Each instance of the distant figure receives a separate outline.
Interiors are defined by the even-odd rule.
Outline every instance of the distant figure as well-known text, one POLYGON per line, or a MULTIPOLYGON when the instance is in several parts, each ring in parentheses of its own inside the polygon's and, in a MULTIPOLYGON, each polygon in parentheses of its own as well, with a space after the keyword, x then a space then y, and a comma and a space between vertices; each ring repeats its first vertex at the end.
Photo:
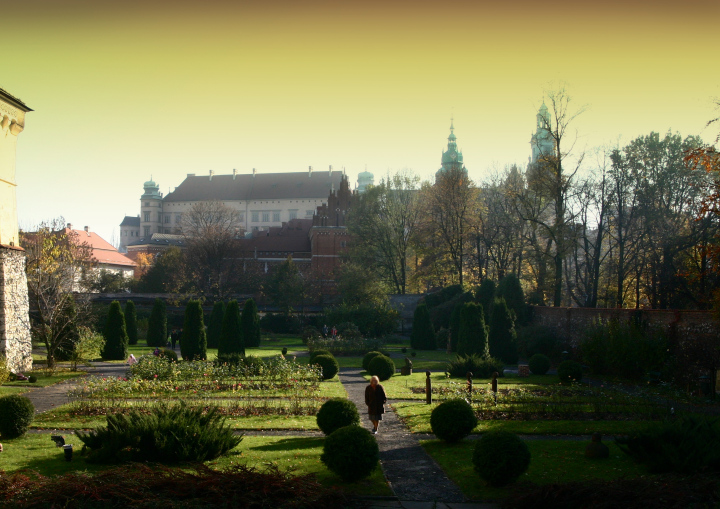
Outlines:
POLYGON ((131 366, 138 362, 137 361, 134 355, 132 354, 131 353, 127 361, 127 364, 131 366))
POLYGON ((376 435, 378 431, 379 421, 383 419, 384 409, 384 405, 387 401, 386 394, 377 376, 373 376, 365 391, 365 400, 368 410, 369 418, 373 424, 374 428, 372 433, 376 435))
POLYGON ((324 338, 327 338, 329 330, 327 325, 325 323, 322 330, 324 338))
POLYGON ((333 340, 334 339, 336 339, 338 333, 336 328, 337 327, 333 326, 331 331, 333 340))
POLYGON ((176 347, 177 337, 177 331, 175 330, 173 330, 171 334, 171 342, 172 348, 174 351, 176 347))

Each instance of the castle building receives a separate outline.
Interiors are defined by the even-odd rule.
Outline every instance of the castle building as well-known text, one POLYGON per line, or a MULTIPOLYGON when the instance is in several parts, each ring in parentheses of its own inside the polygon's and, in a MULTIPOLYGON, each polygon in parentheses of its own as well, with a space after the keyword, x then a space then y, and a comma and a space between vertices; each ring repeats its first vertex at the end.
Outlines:
POLYGON ((17 138, 24 129, 26 113, 33 111, 23 102, 0 88, 0 354, 5 357, 8 369, 15 373, 32 369, 28 290, 25 269, 26 261, 24 252, 19 246, 15 171, 17 138))
MULTIPOLYGON (((188 175, 180 185, 165 196, 161 193, 159 185, 152 180, 144 183, 139 217, 126 216, 120 226, 120 250, 124 252, 129 244, 137 244, 138 240, 148 241, 155 234, 180 234, 182 217, 195 203, 207 201, 218 201, 237 211, 238 222, 243 232, 267 231, 270 227, 278 227, 295 219, 312 219, 318 207, 326 203, 329 195, 340 187, 344 172, 335 170, 331 168, 327 171, 315 171, 311 168, 306 172, 264 173, 239 174, 234 170, 232 174, 216 175, 211 170, 207 176, 188 175)), ((359 175, 358 184, 364 189, 373 184, 374 178, 371 172, 364 172, 359 175)))
POLYGON ((452 170, 461 170, 466 174, 468 173, 463 163, 463 156, 462 151, 458 149, 457 143, 457 139, 454 133, 454 123, 451 118, 450 134, 448 138, 448 143, 447 150, 442 152, 441 161, 441 168, 436 173, 436 177, 452 170))

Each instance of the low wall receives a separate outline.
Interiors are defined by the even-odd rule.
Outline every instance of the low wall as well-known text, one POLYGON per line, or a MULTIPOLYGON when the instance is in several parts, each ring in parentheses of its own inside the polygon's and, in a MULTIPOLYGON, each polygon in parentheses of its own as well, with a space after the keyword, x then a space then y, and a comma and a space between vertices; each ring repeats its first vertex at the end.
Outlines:
POLYGON ((574 344, 581 338, 585 330, 594 323, 606 323, 612 320, 616 320, 622 323, 636 321, 647 324, 650 328, 661 331, 680 340, 687 340, 700 335, 704 336, 708 335, 720 339, 720 324, 710 311, 613 309, 548 307, 534 306, 532 310, 532 324, 545 326, 554 330, 559 337, 574 344))

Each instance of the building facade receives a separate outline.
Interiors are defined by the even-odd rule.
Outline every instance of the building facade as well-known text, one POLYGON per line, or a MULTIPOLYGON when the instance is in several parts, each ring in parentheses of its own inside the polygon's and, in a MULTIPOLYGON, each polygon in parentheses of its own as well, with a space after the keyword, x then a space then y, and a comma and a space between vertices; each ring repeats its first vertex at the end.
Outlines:
POLYGON ((32 365, 28 291, 25 270, 25 253, 19 246, 15 169, 17 140, 25 125, 25 115, 32 110, 19 99, 0 89, 0 354, 4 355, 8 368, 13 372, 19 372, 31 369, 32 365))

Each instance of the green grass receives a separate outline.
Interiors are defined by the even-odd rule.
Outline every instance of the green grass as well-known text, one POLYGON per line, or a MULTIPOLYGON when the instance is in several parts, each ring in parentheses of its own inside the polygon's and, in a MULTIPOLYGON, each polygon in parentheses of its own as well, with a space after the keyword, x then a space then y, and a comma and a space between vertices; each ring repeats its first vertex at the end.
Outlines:
MULTIPOLYGON (((262 468, 275 463, 282 471, 289 471, 297 475, 314 473, 323 484, 340 486, 352 492, 367 495, 392 495, 379 468, 369 479, 353 483, 346 483, 326 468, 320 460, 324 438, 311 437, 245 437, 239 446, 227 455, 207 463, 210 467, 219 469, 235 464, 245 464, 262 468)), ((56 447, 49 434, 29 434, 17 439, 3 441, 4 449, 1 468, 7 473, 25 469, 33 470, 46 476, 75 471, 97 471, 107 467, 100 465, 86 463, 79 453, 82 443, 76 436, 64 433, 66 442, 75 446, 73 461, 66 463, 62 450, 56 447)))
MULTIPOLYGON (((644 468, 636 464, 611 441, 605 441, 610 449, 610 458, 602 460, 592 460, 584 457, 584 449, 589 441, 534 440, 526 441, 531 453, 531 462, 528 470, 518 481, 531 482, 539 485, 553 483, 561 483, 594 479, 604 479, 609 480, 624 477, 634 477, 645 474, 644 468)), ((502 488, 492 488, 485 485, 473 468, 472 455, 475 442, 466 440, 455 444, 449 444, 438 440, 422 441, 422 446, 438 462, 450 479, 454 481, 469 499, 500 499, 513 493, 513 486, 502 488)))
MULTIPOLYGON (((555 434, 568 435, 589 435, 596 431, 609 435, 618 434, 626 434, 630 431, 641 427, 645 421, 630 421, 616 420, 598 421, 590 420, 586 421, 572 420, 535 420, 496 420, 480 421, 472 433, 481 433, 492 430, 504 430, 519 434, 540 435, 551 435, 555 434)), ((436 403, 429 405, 419 402, 402 401, 393 403, 393 407, 398 415, 413 433, 432 433, 430 422, 430 414, 437 405, 436 403)))
POLYGON ((36 375, 37 380, 34 384, 27 381, 9 381, 2 385, 4 387, 21 387, 29 389, 37 387, 45 387, 60 382, 80 376, 85 375, 86 371, 55 371, 54 373, 46 370, 37 370, 23 373, 26 376, 36 375))

